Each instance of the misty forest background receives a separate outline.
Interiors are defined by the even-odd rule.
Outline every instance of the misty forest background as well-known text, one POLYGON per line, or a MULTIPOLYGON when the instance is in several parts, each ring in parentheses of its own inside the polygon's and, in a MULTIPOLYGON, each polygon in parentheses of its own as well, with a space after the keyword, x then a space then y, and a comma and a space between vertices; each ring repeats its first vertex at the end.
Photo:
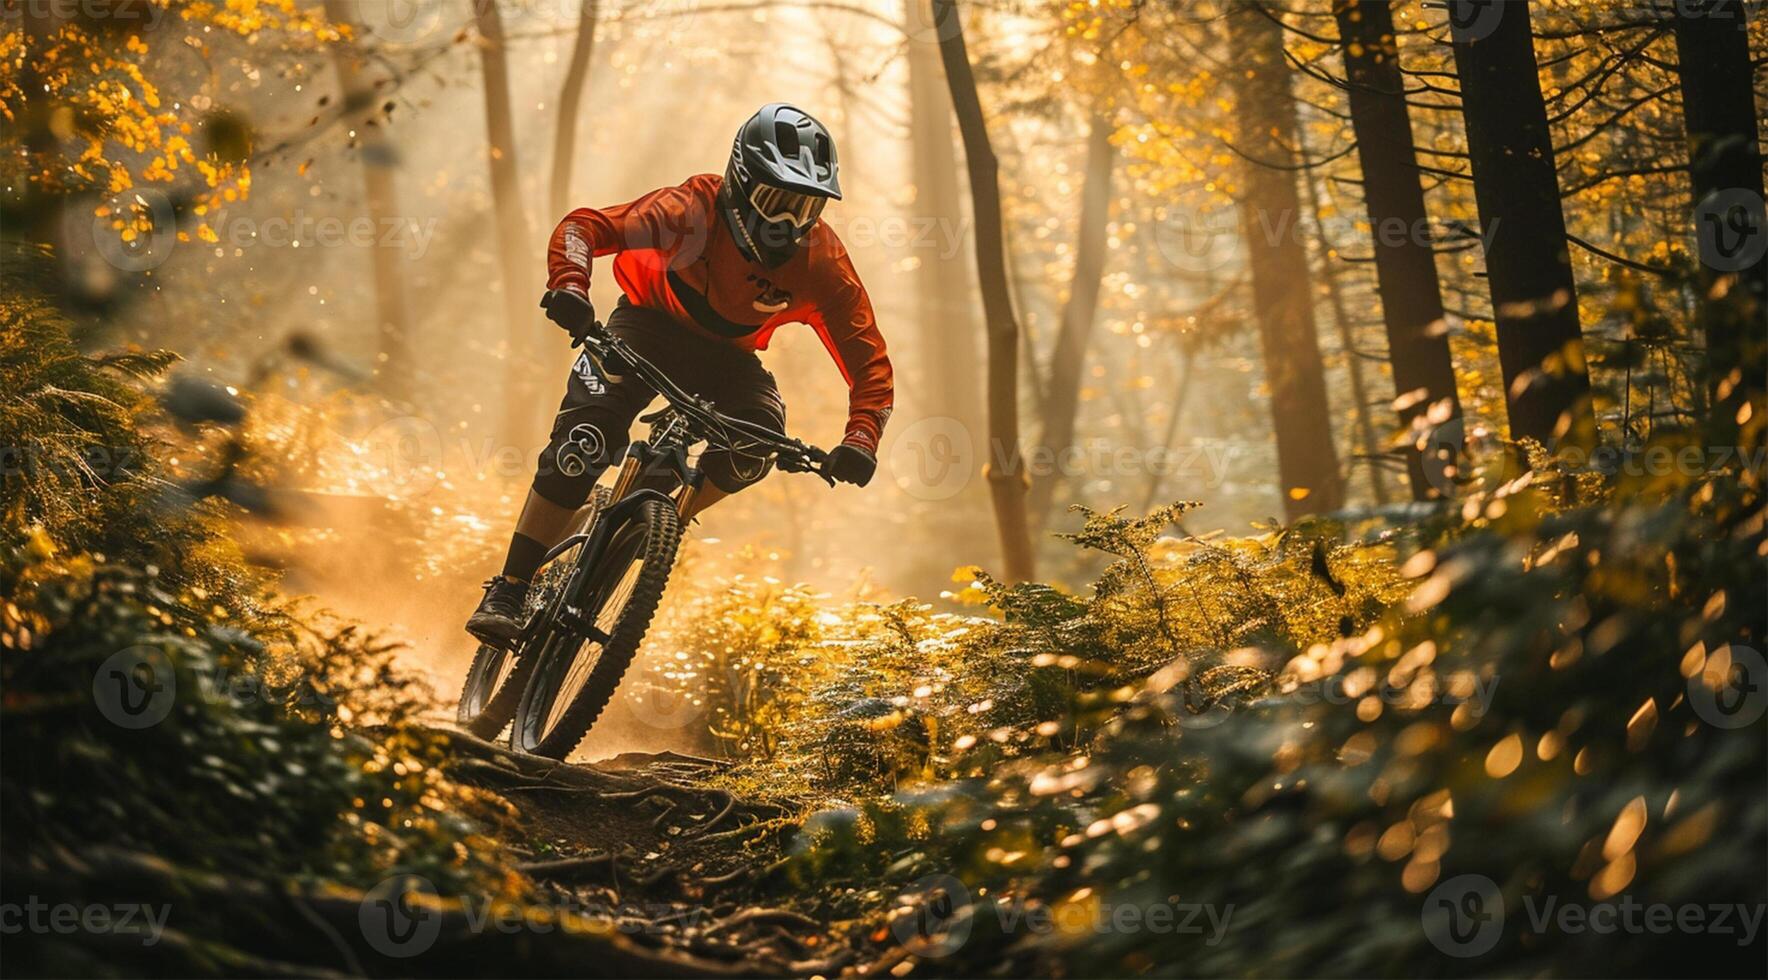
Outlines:
MULTIPOLYGON (((1479 957, 1447 958, 1419 917, 1425 894, 1456 875, 1485 875, 1506 898, 1762 903, 1765 889, 1763 495, 1768 289, 1760 127, 1768 33, 1759 5, 1741 2, 932 0, 127 0, 71 7, 1 0, 0 399, 5 892, 173 903, 167 943, 30 934, 9 941, 9 966, 35 973, 598 970, 619 974, 1583 973, 1759 970, 1762 951, 1711 937, 1508 932, 1479 957), (652 637, 578 760, 673 750, 677 761, 546 774, 441 725, 473 648, 458 627, 500 558, 569 363, 565 339, 537 315, 546 233, 570 207, 614 203, 723 165, 735 126, 767 100, 797 102, 836 133, 846 198, 828 211, 870 290, 897 369, 897 409, 865 492, 780 475, 713 510, 688 539, 652 637), (417 958, 389 959, 359 936, 361 896, 394 874, 420 875, 449 915, 476 896, 583 928, 518 937, 460 930, 417 958), (1182 897, 1239 910, 1225 938, 999 928, 991 907, 1085 909, 1182 897), (92 679, 121 650, 166 666, 183 690, 165 721, 137 731, 106 717, 92 679), (540 804, 566 789, 659 805, 657 851, 627 856, 583 825, 602 803, 540 804), (929 875, 955 876, 971 894, 956 949, 901 941, 929 875), (579 873, 634 860, 607 882, 579 873)), ((837 440, 847 393, 811 332, 783 330, 767 353, 802 439, 837 440)), ((601 263, 593 299, 610 310, 618 291, 601 263)))

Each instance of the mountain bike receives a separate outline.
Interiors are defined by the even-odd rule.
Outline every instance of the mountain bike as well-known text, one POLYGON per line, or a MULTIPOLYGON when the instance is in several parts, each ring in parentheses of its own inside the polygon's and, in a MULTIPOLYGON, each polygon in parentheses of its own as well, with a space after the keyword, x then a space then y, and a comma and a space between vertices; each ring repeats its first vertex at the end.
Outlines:
MULTIPOLYGON (((562 759, 579 744, 610 700, 637 651, 667 584, 686 517, 705 477, 689 452, 697 445, 771 459, 782 471, 814 473, 833 486, 835 480, 823 470, 827 453, 768 427, 720 413, 713 403, 684 390, 598 322, 573 339, 608 376, 633 374, 664 399, 664 407, 639 419, 650 426, 648 438, 631 441, 611 489, 599 487, 578 516, 579 528, 550 550, 530 589, 526 620, 517 641, 505 647, 482 644, 470 665, 457 710, 458 723, 482 738, 495 738, 508 724, 510 745, 520 751, 562 759)), ((579 446, 587 456, 601 450, 579 446)))

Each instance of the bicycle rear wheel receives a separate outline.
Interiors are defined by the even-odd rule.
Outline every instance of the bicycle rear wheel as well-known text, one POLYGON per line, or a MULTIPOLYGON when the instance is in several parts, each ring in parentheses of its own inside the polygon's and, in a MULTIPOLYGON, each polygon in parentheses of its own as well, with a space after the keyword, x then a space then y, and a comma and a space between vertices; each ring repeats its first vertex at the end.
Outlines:
MULTIPOLYGON (((533 619, 550 608, 576 562, 581 545, 565 551, 541 569, 530 588, 525 617, 534 628, 526 630, 514 651, 481 643, 468 670, 457 706, 457 723, 473 735, 488 740, 496 738, 512 718, 521 695, 533 671, 536 656, 530 655, 544 646, 549 639, 550 615, 537 622, 533 619)), ((611 497, 609 488, 597 485, 571 533, 578 533, 592 524, 611 497)))
POLYGON ((511 726, 511 746, 525 752, 563 760, 581 741, 610 700, 638 648, 667 584, 681 535, 676 511, 665 501, 651 500, 613 531, 604 554, 582 590, 580 612, 594 622, 595 638, 586 638, 564 629, 552 630, 534 658, 533 673, 526 680, 511 726))

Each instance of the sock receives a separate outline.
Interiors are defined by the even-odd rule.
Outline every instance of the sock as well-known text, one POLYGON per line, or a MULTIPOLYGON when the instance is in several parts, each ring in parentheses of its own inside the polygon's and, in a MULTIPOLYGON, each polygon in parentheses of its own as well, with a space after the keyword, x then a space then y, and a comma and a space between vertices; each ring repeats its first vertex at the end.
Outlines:
POLYGON ((505 577, 527 582, 532 579, 549 549, 539 541, 517 531, 513 535, 502 573, 505 577))

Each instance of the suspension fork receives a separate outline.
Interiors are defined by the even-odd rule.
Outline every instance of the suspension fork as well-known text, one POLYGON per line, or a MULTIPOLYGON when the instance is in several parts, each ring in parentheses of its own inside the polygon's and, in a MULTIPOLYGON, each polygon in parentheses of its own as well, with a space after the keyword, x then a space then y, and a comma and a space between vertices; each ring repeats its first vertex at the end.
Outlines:
MULTIPOLYGON (((611 492, 610 501, 623 500, 636 485, 646 465, 637 455, 628 455, 624 461, 611 492)), ((690 480, 681 484, 675 500, 678 517, 685 521, 690 512, 699 488, 698 480, 690 480)))
POLYGON ((611 501, 623 501, 633 488, 644 465, 636 454, 628 454, 625 458, 611 493, 611 501))

